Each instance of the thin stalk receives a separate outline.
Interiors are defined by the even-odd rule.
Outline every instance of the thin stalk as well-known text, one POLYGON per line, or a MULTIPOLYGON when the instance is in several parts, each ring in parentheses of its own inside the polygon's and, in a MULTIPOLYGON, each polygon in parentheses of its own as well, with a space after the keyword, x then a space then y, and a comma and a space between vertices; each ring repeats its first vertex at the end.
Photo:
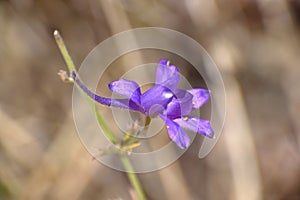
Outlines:
POLYGON ((69 74, 70 73, 73 71, 75 71, 75 66, 69 54, 65 44, 64 43, 63 39, 58 31, 59 30, 55 30, 53 34, 60 51, 61 51, 61 53, 66 63, 69 70, 69 74))
POLYGON ((121 155, 121 160, 126 170, 127 175, 131 184, 136 192, 137 196, 139 200, 146 200, 146 196, 145 195, 142 187, 138 178, 134 172, 132 165, 130 161, 125 155, 121 155))
MULTIPOLYGON (((68 68, 70 74, 74 71, 76 71, 76 68, 71 58, 65 45, 62 37, 58 31, 56 29, 54 32, 54 36, 57 44, 64 59, 68 68)), ((95 106, 92 100, 84 93, 80 87, 78 87, 82 93, 83 95, 87 100, 91 107, 95 113, 97 119, 99 123, 103 129, 106 135, 114 145, 115 143, 116 145, 117 141, 115 137, 108 127, 103 118, 98 111, 95 106)))
MULTIPOLYGON (((124 155, 120 155, 120 158, 126 171, 127 175, 132 186, 136 192, 137 196, 139 200, 147 200, 140 182, 138 178, 134 172, 132 165, 129 159, 124 155)), ((94 112, 96 116, 97 120, 101 126, 103 130, 109 139, 113 144, 117 144, 117 140, 105 122, 103 118, 96 108, 92 100, 84 92, 80 87, 78 87, 83 95, 87 100, 94 112)), ((60 34, 56 29, 54 32, 54 36, 59 49, 65 61, 68 68, 70 75, 73 71, 77 71, 76 70, 75 66, 72 60, 64 43, 63 39, 60 34)))
POLYGON ((89 104, 91 108, 94 112, 96 116, 98 122, 106 135, 113 144, 117 144, 117 140, 113 133, 111 131, 108 126, 105 122, 105 121, 98 111, 92 99, 87 95, 86 94, 80 87, 76 85, 79 89, 81 93, 87 101, 89 104))

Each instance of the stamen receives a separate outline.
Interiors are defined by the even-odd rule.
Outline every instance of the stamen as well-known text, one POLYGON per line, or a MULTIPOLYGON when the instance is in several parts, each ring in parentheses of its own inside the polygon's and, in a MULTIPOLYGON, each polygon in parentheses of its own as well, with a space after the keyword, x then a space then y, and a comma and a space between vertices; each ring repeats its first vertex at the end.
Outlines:
POLYGON ((188 121, 189 118, 187 116, 183 118, 184 121, 188 121))
POLYGON ((169 65, 171 64, 169 60, 168 60, 166 64, 167 66, 171 66, 169 65))

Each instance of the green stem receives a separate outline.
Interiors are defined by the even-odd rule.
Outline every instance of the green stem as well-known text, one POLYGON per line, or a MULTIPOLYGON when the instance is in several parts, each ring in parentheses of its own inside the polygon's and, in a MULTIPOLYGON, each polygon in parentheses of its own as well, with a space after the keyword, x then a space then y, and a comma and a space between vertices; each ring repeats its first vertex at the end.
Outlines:
POLYGON ((145 195, 142 187, 138 178, 134 172, 134 170, 130 161, 125 155, 121 155, 121 160, 126 170, 127 174, 127 175, 131 184, 136 192, 137 196, 139 200, 146 200, 146 196, 145 195))
POLYGON ((113 133, 111 131, 108 126, 105 122, 105 121, 97 109, 93 101, 80 87, 76 85, 79 89, 81 93, 85 98, 94 112, 96 116, 98 122, 106 135, 113 144, 117 144, 117 140, 113 133))
MULTIPOLYGON (((146 198, 140 182, 138 178, 134 172, 132 165, 129 159, 124 155, 120 155, 120 158, 123 164, 130 182, 136 193, 139 200, 146 200, 146 198)), ((83 94, 86 99, 95 113, 97 119, 102 128, 106 135, 113 144, 117 144, 117 140, 105 122, 103 118, 96 108, 93 101, 84 93, 80 87, 78 87, 83 94)), ((72 60, 64 43, 63 39, 60 34, 57 30, 54 30, 54 35, 56 42, 65 61, 69 71, 69 73, 76 70, 75 66, 72 60)))
MULTIPOLYGON (((62 37, 58 31, 56 29, 54 32, 54 36, 57 44, 64 59, 68 68, 70 75, 71 73, 71 72, 76 70, 75 66, 71 58, 65 45, 62 37)), ((115 137, 106 124, 104 120, 96 108, 92 100, 82 91, 80 87, 78 87, 82 93, 83 95, 87 100, 91 107, 95 113, 97 119, 99 123, 104 131, 106 135, 114 145, 115 143, 116 145, 117 141, 115 137)))
POLYGON ((54 34, 54 37, 59 48, 64 59, 66 63, 70 73, 73 71, 75 71, 75 66, 72 60, 64 43, 63 39, 58 31, 59 30, 55 30, 53 34, 54 34))

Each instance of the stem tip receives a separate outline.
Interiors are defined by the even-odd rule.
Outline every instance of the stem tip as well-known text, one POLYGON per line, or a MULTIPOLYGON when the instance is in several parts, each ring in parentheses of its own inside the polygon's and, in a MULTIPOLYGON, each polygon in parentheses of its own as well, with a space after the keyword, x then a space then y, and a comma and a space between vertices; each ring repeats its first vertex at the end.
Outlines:
POLYGON ((58 30, 54 30, 54 34, 53 32, 54 35, 59 35, 59 34, 58 30))

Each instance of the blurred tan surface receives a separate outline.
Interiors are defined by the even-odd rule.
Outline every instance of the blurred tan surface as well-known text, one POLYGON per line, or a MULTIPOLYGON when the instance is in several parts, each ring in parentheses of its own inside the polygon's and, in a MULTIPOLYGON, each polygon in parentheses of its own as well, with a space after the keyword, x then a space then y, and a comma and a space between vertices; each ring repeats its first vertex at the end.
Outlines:
MULTIPOLYGON (((132 199, 132 190, 125 174, 108 168, 93 160, 79 140, 72 118, 71 102, 72 86, 61 82, 56 74, 59 69, 65 69, 65 65, 52 37, 53 29, 60 29, 76 65, 79 66, 85 57, 97 44, 116 33, 138 27, 155 26, 174 29, 190 36, 202 44, 216 62, 223 76, 227 94, 227 116, 223 134, 212 153, 206 158, 201 160, 197 158, 201 137, 197 137, 189 150, 173 165, 159 171, 139 175, 148 198, 153 199, 256 200, 296 200, 300 199, 300 75, 300 0, 294 0, 185 0, 181 1, 161 0, 138 1, 130 0, 79 0, 61 1, 5 0, 0 2, 0 168, 0 199, 132 199)), ((148 61, 154 62, 151 57, 137 53, 123 58, 118 72, 110 71, 104 81, 108 82, 133 66, 148 61)), ((189 70, 184 72, 191 82, 203 81, 198 79, 189 70)), ((205 116, 209 116, 209 106, 204 107, 205 116)), ((103 95, 109 91, 104 86, 103 95)))

